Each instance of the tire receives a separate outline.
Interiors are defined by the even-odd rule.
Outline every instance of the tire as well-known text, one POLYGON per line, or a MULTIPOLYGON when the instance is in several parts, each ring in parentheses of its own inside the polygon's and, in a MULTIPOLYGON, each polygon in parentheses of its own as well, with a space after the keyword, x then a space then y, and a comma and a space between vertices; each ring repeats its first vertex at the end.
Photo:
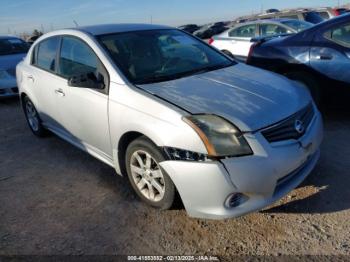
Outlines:
POLYGON ((300 72, 291 72, 289 73, 283 74, 290 79, 299 82, 307 87, 311 94, 315 102, 318 106, 320 106, 322 101, 322 94, 320 88, 320 83, 311 75, 306 73, 300 72))
POLYGON ((42 122, 36 109, 34 105, 30 99, 26 96, 23 99, 23 108, 26 119, 29 126, 33 134, 37 136, 38 137, 42 137, 46 136, 47 132, 47 130, 43 127, 42 122))
POLYGON ((126 151, 126 164, 127 174, 130 182, 137 195, 147 204, 161 210, 166 210, 171 208, 174 202, 176 189, 172 181, 165 171, 157 164, 165 160, 164 156, 157 147, 150 140, 143 136, 131 142, 126 151))

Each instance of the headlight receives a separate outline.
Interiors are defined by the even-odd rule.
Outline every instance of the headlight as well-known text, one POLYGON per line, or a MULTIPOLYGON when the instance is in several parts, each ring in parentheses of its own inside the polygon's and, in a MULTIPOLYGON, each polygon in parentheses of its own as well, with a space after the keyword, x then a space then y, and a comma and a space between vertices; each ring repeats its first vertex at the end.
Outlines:
POLYGON ((201 162, 208 161, 210 160, 207 158, 207 155, 191 151, 176 148, 168 147, 164 147, 163 149, 168 159, 171 160, 191 161, 197 161, 201 162))
POLYGON ((191 116, 187 116, 182 119, 191 126, 195 130, 202 140, 206 147, 209 156, 213 157, 217 157, 240 156, 249 155, 253 154, 253 153, 249 145, 240 130, 232 124, 224 119, 220 117, 213 115, 195 115, 191 116))
POLYGON ((13 77, 5 70, 0 70, 0 79, 2 80, 6 80, 13 79, 13 77))

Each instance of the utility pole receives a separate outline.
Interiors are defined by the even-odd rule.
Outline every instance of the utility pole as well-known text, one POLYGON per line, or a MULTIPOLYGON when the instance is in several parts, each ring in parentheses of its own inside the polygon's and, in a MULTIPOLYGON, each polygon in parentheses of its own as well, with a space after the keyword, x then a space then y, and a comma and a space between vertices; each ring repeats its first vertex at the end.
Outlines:
POLYGON ((151 24, 153 24, 153 16, 151 14, 150 19, 151 24))

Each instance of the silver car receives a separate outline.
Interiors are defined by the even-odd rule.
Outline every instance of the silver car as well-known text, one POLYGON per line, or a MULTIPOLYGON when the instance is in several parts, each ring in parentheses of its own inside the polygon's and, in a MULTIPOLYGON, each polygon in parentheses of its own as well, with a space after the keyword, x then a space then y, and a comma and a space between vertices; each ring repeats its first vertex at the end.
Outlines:
POLYGON ((133 188, 141 199, 152 206, 161 209, 170 209, 178 192, 189 215, 195 217, 218 219, 236 217, 261 209, 279 199, 299 185, 315 166, 320 154, 319 149, 323 134, 322 120, 319 112, 306 89, 278 75, 236 62, 193 36, 171 27, 151 25, 124 24, 120 25, 103 25, 62 30, 46 34, 35 42, 24 61, 17 66, 17 78, 22 104, 29 126, 35 135, 42 136, 49 130, 114 168, 119 175, 127 175, 133 188))
POLYGON ((0 36, 0 98, 3 97, 18 96, 18 90, 16 82, 16 78, 15 74, 16 66, 25 56, 28 50, 28 45, 22 40, 18 38, 10 36, 0 36))

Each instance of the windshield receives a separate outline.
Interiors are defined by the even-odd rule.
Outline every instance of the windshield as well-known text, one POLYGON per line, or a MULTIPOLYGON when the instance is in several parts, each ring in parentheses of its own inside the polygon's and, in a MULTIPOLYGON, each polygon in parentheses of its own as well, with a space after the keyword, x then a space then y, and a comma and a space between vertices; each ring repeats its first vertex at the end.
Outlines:
POLYGON ((135 84, 145 84, 166 81, 205 72, 214 70, 236 64, 232 60, 193 37, 178 30, 170 29, 157 30, 139 31, 100 36, 98 38, 111 57, 129 80, 131 82, 135 84))
POLYGON ((309 28, 313 26, 314 24, 308 22, 297 20, 290 20, 286 21, 282 21, 281 23, 287 26, 292 28, 298 32, 302 31, 309 28))
POLYGON ((27 52, 29 48, 28 44, 20 39, 16 38, 6 38, 4 39, 0 39, 0 55, 8 55, 12 54, 25 53, 27 52))

